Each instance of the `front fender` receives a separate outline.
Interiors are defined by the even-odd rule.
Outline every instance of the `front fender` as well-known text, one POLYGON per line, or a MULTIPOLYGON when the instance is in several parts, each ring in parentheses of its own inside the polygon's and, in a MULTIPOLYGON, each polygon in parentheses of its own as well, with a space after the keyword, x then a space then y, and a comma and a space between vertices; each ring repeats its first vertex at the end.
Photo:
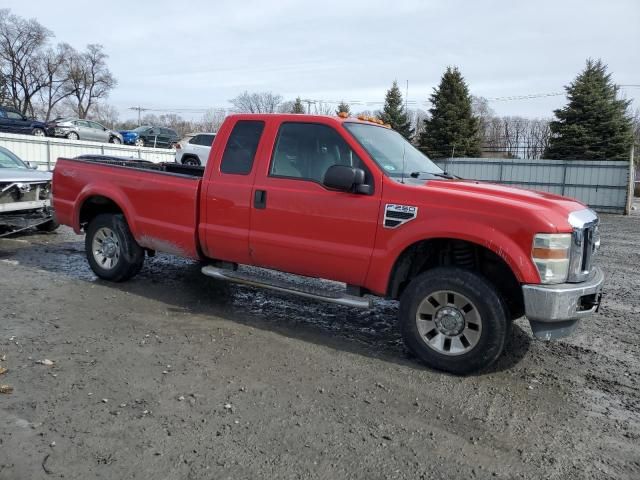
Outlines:
POLYGON ((460 221, 450 218, 432 222, 417 221, 409 223, 395 229, 382 229, 374 250, 366 287, 375 292, 386 295, 389 280, 396 261, 405 250, 416 243, 421 241, 434 239, 454 239, 467 241, 488 249, 504 260, 520 283, 539 283, 540 279, 537 270, 530 257, 531 241, 530 232, 518 229, 517 225, 512 224, 510 229, 499 229, 489 224, 471 220, 460 221))

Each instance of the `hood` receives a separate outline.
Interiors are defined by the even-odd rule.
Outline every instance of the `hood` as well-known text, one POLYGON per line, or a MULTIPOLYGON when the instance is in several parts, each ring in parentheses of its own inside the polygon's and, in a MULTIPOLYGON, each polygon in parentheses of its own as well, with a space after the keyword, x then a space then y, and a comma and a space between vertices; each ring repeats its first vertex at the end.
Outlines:
POLYGON ((127 130, 117 132, 119 133, 123 136, 138 136, 138 133, 133 131, 127 130))
POLYGON ((548 227, 563 231, 569 229, 568 217, 571 212, 588 208, 579 201, 563 196, 550 193, 496 184, 466 180, 430 180, 420 187, 437 193, 436 197, 443 201, 452 202, 461 206, 466 210, 473 210, 492 211, 496 215, 505 215, 528 222, 535 218, 545 223, 548 227), (444 199, 449 196, 454 197, 449 200, 444 199))
POLYGON ((9 182, 38 182, 51 181, 53 173, 45 171, 41 171, 23 168, 0 168, 0 182, 4 183, 9 182))
POLYGON ((530 205, 553 208, 560 208, 566 210, 567 213, 575 210, 578 205, 581 209, 586 207, 574 199, 546 192, 533 190, 517 187, 512 187, 504 185, 467 180, 454 180, 450 181, 432 180, 429 184, 437 184, 449 190, 457 191, 473 195, 493 197, 496 201, 511 202, 524 202, 530 205))

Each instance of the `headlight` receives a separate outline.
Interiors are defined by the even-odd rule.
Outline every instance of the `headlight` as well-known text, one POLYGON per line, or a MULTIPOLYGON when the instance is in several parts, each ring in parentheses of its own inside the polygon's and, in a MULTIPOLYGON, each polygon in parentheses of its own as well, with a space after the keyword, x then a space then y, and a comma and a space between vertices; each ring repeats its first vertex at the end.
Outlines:
POLYGON ((572 234, 568 233, 564 234, 538 234, 534 236, 532 248, 532 258, 538 270, 542 283, 548 284, 557 283, 562 283, 567 281, 570 259, 570 251, 572 238, 572 234))

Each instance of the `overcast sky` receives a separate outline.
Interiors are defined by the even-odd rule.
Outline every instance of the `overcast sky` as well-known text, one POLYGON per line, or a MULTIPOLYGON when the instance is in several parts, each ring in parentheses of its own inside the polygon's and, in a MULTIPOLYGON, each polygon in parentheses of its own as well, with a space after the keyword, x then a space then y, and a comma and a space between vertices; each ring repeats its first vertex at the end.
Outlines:
MULTIPOLYGON (((359 101, 382 101, 386 90, 396 78, 404 89, 409 80, 409 101, 425 102, 448 64, 459 66, 473 94, 491 98, 560 92, 579 73, 587 57, 603 58, 618 84, 640 84, 640 0, 427 1, 351 0, 327 1, 280 0, 244 1, 119 1, 93 2, 41 1, 23 2, 0 0, 0 6, 11 8, 14 14, 36 18, 56 34, 55 40, 68 42, 79 49, 88 43, 102 43, 110 57, 108 63, 119 83, 108 101, 120 109, 122 119, 135 117, 125 109, 135 104, 158 109, 228 107, 227 100, 244 91, 272 91, 288 98, 359 101)), ((491 107, 499 114, 546 117, 564 103, 564 96, 491 102, 491 107)), ((640 98, 640 88, 625 88, 626 96, 640 98)), ((378 105, 354 105, 354 110, 377 109, 378 105)))

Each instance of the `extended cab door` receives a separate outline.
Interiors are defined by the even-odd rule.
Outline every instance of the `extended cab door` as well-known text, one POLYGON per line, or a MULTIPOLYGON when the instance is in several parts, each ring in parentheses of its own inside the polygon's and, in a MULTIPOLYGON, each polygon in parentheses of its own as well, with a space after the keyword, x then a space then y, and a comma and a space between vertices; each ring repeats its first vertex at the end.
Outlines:
POLYGON ((249 231, 251 219, 252 191, 256 168, 256 159, 265 157, 268 153, 263 137, 265 122, 261 120, 229 120, 225 121, 212 148, 211 159, 205 170, 207 176, 202 184, 200 226, 200 241, 206 257, 245 264, 251 263, 249 252, 249 231))
POLYGON ((277 132, 269 161, 261 162, 255 180, 253 192, 250 237, 250 251, 252 264, 293 273, 336 280, 355 285, 363 285, 374 247, 381 193, 381 180, 374 178, 375 171, 368 169, 354 150, 353 140, 347 141, 328 121, 326 125, 320 121, 309 123, 295 121, 272 125, 277 132), (322 184, 326 170, 337 163, 365 169, 367 182, 373 187, 371 194, 359 194, 330 190, 322 184))

